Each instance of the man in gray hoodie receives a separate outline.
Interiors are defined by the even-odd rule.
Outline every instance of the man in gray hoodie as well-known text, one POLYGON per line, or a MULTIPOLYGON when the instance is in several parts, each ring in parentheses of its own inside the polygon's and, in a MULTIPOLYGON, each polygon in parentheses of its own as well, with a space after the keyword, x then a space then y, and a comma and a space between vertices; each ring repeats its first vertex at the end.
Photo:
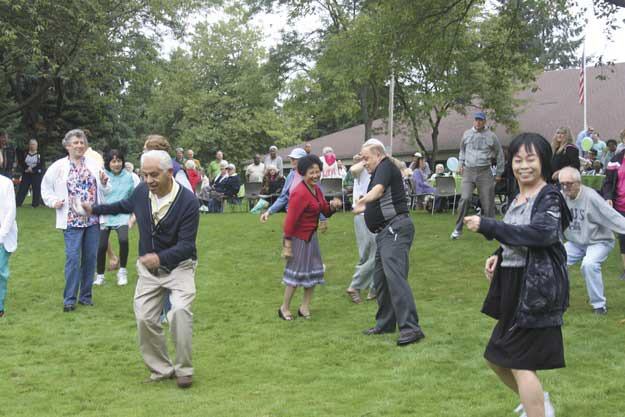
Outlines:
POLYGON ((602 277, 601 266, 615 245, 614 232, 625 235, 625 219, 615 210, 592 188, 582 185, 579 171, 570 167, 566 167, 559 172, 559 181, 568 206, 571 212, 573 219, 565 233, 567 257, 567 264, 572 265, 581 261, 581 271, 586 283, 588 294, 594 313, 602 315, 607 314, 607 308, 602 277))

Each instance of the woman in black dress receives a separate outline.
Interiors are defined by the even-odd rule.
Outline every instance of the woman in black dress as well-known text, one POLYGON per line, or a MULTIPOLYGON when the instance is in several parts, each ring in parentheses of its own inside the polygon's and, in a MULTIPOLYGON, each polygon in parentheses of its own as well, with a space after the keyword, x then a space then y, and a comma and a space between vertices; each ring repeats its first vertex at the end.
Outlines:
POLYGON ((551 164, 552 172, 552 181, 557 183, 559 171, 565 167, 572 167, 579 170, 580 168, 579 150, 575 145, 571 130, 567 127, 559 127, 556 131, 552 139, 552 144, 551 144, 553 155, 551 164))
POLYGON ((487 362, 504 384, 519 395, 525 415, 531 417, 555 416, 548 394, 544 392, 537 374, 538 370, 561 368, 565 366, 561 328, 563 314, 567 307, 569 286, 566 262, 566 252, 560 238, 572 218, 562 196, 556 187, 546 183, 551 177, 552 152, 548 142, 539 134, 525 133, 516 137, 510 145, 511 167, 519 186, 519 192, 507 211, 503 221, 475 216, 466 217, 464 221, 469 230, 481 233, 488 239, 497 239, 502 245, 486 262, 485 273, 491 283, 482 312, 498 320, 484 354, 487 362))
POLYGON ((22 170, 22 177, 16 200, 16 206, 20 207, 23 203, 27 195, 29 188, 32 188, 32 207, 37 207, 42 203, 41 198, 41 184, 43 176, 44 166, 44 162, 38 151, 38 141, 32 138, 29 142, 29 150, 19 159, 19 165, 22 170))

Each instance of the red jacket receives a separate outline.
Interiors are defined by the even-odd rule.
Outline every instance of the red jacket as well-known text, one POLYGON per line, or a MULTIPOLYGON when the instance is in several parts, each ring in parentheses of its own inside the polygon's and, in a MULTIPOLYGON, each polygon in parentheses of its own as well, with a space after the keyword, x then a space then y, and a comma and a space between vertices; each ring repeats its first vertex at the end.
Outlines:
POLYGON ((195 192, 197 186, 201 181, 201 177, 199 173, 199 172, 194 169, 187 169, 186 171, 189 181, 190 184, 192 188, 193 192, 195 192))
POLYGON ((317 228, 320 212, 329 217, 333 213, 319 186, 315 184, 314 188, 316 193, 315 196, 303 181, 290 193, 287 215, 284 224, 284 238, 290 238, 295 237, 301 240, 309 241, 317 228))

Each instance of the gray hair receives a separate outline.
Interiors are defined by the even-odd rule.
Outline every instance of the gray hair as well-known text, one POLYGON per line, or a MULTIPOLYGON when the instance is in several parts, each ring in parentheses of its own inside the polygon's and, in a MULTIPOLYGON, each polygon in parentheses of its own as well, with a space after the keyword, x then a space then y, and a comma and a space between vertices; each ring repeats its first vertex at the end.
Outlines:
POLYGON ((378 153, 382 155, 386 155, 386 150, 384 144, 379 140, 375 138, 372 138, 368 140, 363 144, 361 149, 365 149, 365 148, 377 151, 378 153))
POLYGON ((173 163, 169 155, 166 151, 158 150, 150 150, 141 155, 141 164, 142 168, 147 159, 156 159, 159 161, 159 165, 162 170, 165 171, 173 169, 173 163))
POLYGON ((183 148, 179 147, 175 149, 175 152, 184 152, 183 148))
POLYGON ((89 146, 88 140, 86 135, 83 130, 79 129, 75 129, 68 131, 65 135, 62 141, 62 145, 63 147, 67 147, 69 145, 70 141, 73 137, 77 137, 83 140, 86 146, 89 146))
POLYGON ((558 173, 558 181, 561 181, 563 174, 568 174, 572 177, 575 182, 581 182, 581 176, 580 171, 574 168, 570 167, 563 167, 558 173))
POLYGON ((194 160, 190 160, 190 159, 185 162, 185 168, 190 169, 195 169, 196 167, 194 160))
POLYGON ((332 147, 328 146, 327 146, 322 149, 322 154, 324 155, 328 153, 333 152, 333 151, 332 147))

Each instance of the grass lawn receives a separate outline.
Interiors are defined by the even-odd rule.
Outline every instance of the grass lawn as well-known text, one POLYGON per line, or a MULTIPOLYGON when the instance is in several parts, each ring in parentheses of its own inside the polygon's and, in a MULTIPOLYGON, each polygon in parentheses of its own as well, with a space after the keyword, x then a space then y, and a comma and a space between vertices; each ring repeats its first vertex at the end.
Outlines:
MULTIPOLYGON (((497 245, 467 231, 460 241, 449 241, 453 220, 451 214, 431 216, 422 212, 413 214, 417 237, 411 251, 410 281, 426 338, 421 343, 402 348, 395 346, 396 335, 363 336, 360 331, 374 324, 375 302, 354 306, 344 294, 357 260, 352 214, 339 214, 331 219, 329 231, 320 237, 322 254, 327 268, 326 285, 316 289, 310 321, 299 319, 289 323, 278 319, 276 311, 282 300, 281 274, 284 264, 280 255, 282 215, 273 216, 262 226, 255 215, 244 214, 202 215, 198 241, 199 265, 196 276, 197 296, 194 305, 194 387, 180 391, 173 381, 151 384, 142 383, 148 375, 138 351, 132 303, 136 275, 131 261, 129 286, 117 288, 114 274, 108 273, 106 286, 94 288, 95 308, 80 307, 74 313, 62 313, 64 246, 61 232, 54 230, 54 213, 50 209, 19 208, 20 246, 10 260, 11 272, 5 318, 0 319, 0 416, 249 416, 254 417, 377 416, 510 416, 518 401, 487 368, 481 356, 495 322, 479 312, 488 285, 482 274, 484 260, 497 245)), ((543 385, 550 392, 559 417, 625 417, 623 394, 625 383, 625 326, 618 323, 625 317, 625 283, 616 279, 621 272, 618 250, 614 250, 603 269, 610 310, 605 318, 591 314, 579 268, 575 267, 571 275, 571 305, 565 317, 564 337, 567 368, 542 373, 543 385)), ((137 238, 135 230, 131 236, 131 260, 136 256, 137 238)), ((302 293, 297 291, 292 311, 296 312, 302 293)))

